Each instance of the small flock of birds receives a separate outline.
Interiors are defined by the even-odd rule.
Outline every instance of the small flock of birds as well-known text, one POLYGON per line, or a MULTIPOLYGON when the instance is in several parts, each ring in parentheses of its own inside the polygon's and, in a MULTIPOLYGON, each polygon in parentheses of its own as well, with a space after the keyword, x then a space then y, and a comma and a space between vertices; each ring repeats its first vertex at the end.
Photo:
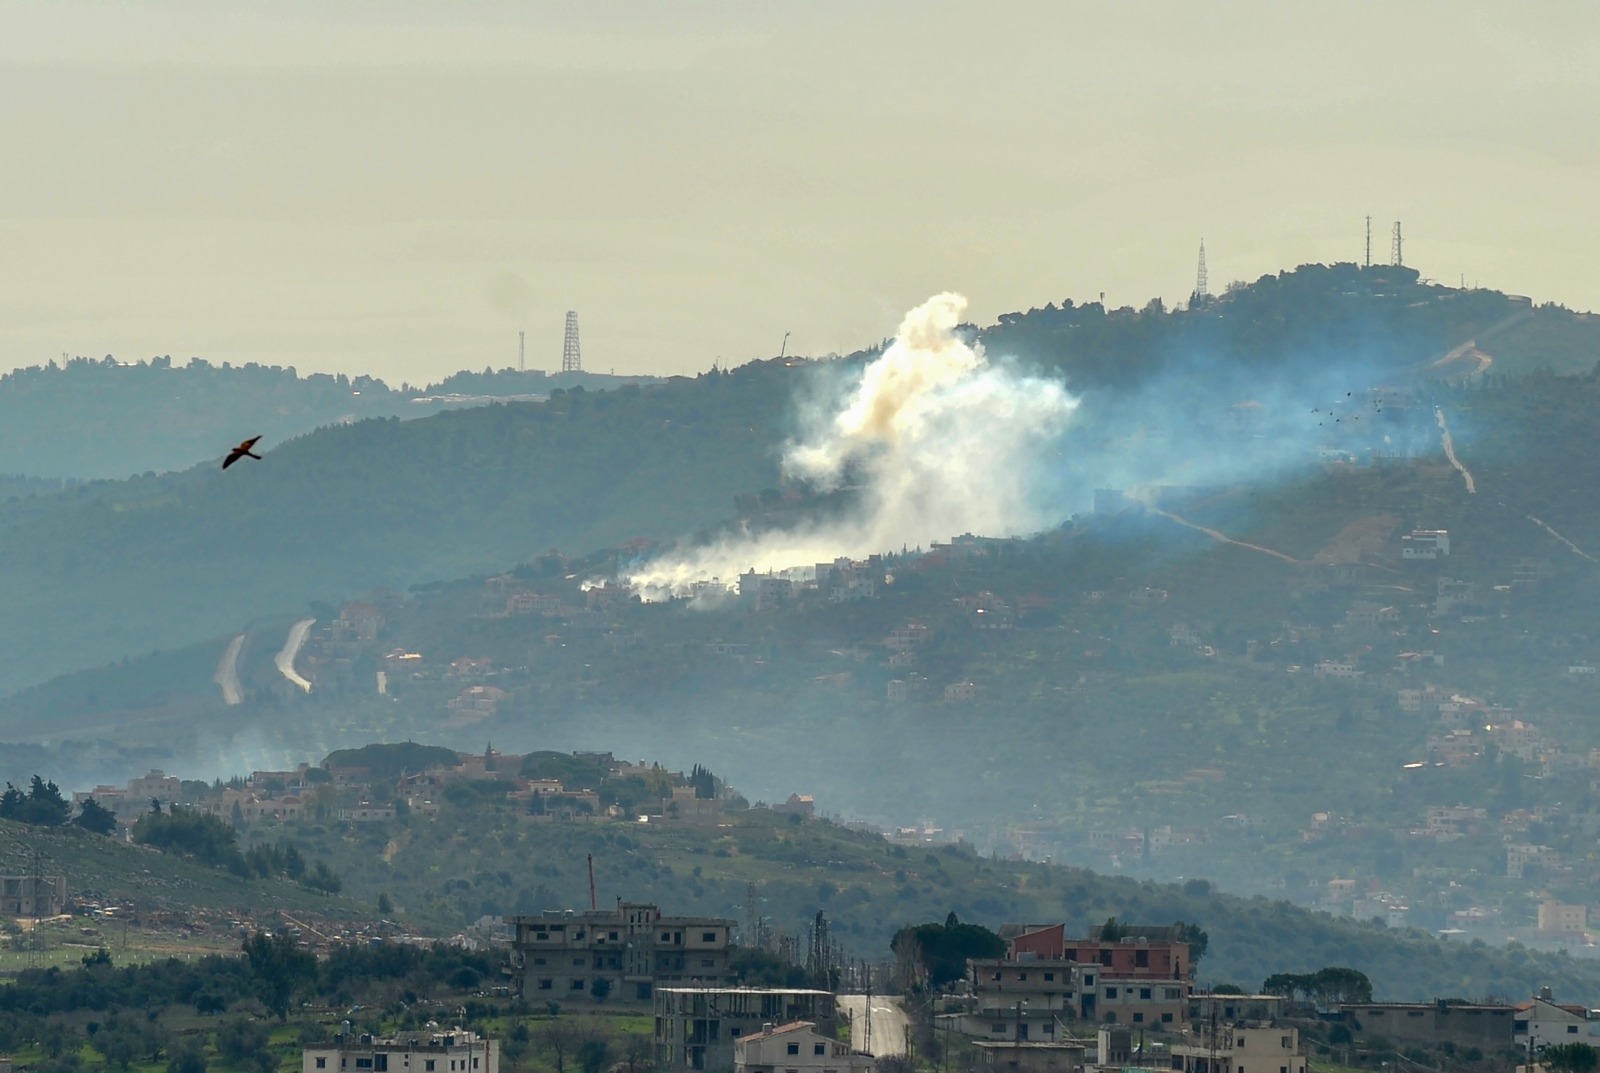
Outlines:
MULTIPOLYGON (((1310 413, 1315 414, 1323 414, 1327 417, 1332 417, 1336 423, 1342 423, 1344 417, 1336 415, 1334 408, 1330 407, 1325 411, 1319 407, 1312 407, 1310 413)), ((1374 398, 1373 405, 1375 412, 1382 412, 1382 405, 1374 398)), ((1346 414, 1354 421, 1359 419, 1359 414, 1346 414)), ((1325 424, 1325 420, 1319 420, 1317 426, 1321 427, 1325 424)), ((1347 391, 1347 398, 1353 396, 1353 392, 1347 391)))

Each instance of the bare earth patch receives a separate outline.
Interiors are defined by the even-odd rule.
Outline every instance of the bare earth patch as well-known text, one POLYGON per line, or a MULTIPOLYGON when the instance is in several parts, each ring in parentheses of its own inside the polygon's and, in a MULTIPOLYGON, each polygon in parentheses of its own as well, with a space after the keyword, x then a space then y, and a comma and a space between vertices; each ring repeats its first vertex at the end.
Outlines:
POLYGON ((1319 564, 1352 563, 1359 562, 1366 556, 1376 556, 1382 552, 1399 523, 1398 516, 1384 514, 1365 517, 1348 524, 1317 552, 1313 561, 1319 564))

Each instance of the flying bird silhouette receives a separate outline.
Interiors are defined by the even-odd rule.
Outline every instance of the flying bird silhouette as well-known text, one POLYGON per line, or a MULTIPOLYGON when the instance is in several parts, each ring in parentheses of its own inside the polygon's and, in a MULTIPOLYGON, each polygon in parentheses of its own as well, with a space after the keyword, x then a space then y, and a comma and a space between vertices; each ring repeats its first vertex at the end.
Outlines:
POLYGON ((221 465, 224 470, 243 457, 249 457, 260 461, 261 457, 250 450, 262 437, 258 435, 245 440, 231 450, 221 465))

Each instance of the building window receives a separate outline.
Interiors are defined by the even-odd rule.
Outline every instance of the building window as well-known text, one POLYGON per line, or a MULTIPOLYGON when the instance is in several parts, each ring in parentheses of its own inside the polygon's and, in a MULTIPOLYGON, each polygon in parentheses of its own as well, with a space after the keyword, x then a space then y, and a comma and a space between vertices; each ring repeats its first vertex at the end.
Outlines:
POLYGON ((374 1059, 374 1068, 377 1073, 387 1073, 387 1054, 377 1054, 374 1059))
POLYGON ((371 1069, 373 1063, 371 1058, 356 1058, 356 1069, 371 1069))
POLYGON ((1141 1012, 1135 1012, 1132 1017, 1133 1023, 1143 1023, 1144 1019, 1144 1014, 1141 1012))
POLYGON ((1017 977, 1019 981, 1025 981, 1027 978, 1027 972, 1019 972, 1017 977))
POLYGON ((1056 975, 1052 972, 1045 972, 1044 975, 1044 980, 1047 982, 1053 982, 1056 975))
POLYGON ((425 1073, 434 1073, 435 1067, 435 1059, 427 1059, 425 1062, 425 1073))
POLYGON ((1105 996, 1108 1000, 1118 998, 1118 987, 1107 987, 1105 990, 1105 996))
POLYGON ((799 1043, 788 1043, 786 1049, 788 1054, 793 1055, 799 1055, 799 1043))
POLYGON ((826 1049, 824 1044, 819 1043, 814 1045, 814 1055, 821 1056, 825 1055, 826 1049))
POLYGON ((997 981, 1001 979, 1001 974, 998 970, 992 973, 991 979, 997 981))
POLYGON ((547 964, 547 959, 541 957, 533 959, 536 966, 541 966, 547 964))
POLYGON ((585 986, 584 980, 581 978, 575 978, 570 981, 570 989, 574 991, 582 991, 585 986))
POLYGON ((553 987, 553 980, 548 978, 538 979, 537 989, 542 990, 551 990, 553 987))
POLYGON ((585 965, 585 961, 582 957, 572 959, 572 964, 575 966, 581 967, 585 965))
POLYGON ((1149 967, 1149 950, 1137 950, 1135 953, 1135 963, 1136 967, 1149 967))
POLYGON ((1152 992, 1150 988, 1141 988, 1139 997, 1144 1000, 1150 1000, 1152 992))
POLYGON ((713 968, 716 962, 712 959, 702 959, 701 964, 702 968, 713 968))
POLYGON ((619 938, 619 933, 616 931, 611 931, 608 936, 610 941, 617 941, 619 938))
POLYGON ((1578 1034, 1578 1026, 1575 1024, 1571 1025, 1568 1025, 1566 1030, 1568 1034, 1578 1034))
POLYGON ((326 1057, 318 1057, 316 1060, 316 1068, 321 1069, 326 1068, 326 1057))
POLYGON ((671 932, 662 932, 660 938, 660 942, 670 942, 671 938, 671 932))
POLYGON ((1162 1023, 1172 1023, 1173 1019, 1173 1014, 1169 1012, 1161 1014, 1161 1019, 1162 1023))
POLYGON ((713 943, 717 941, 717 936, 715 932, 704 932, 702 936, 702 941, 708 943, 713 943))

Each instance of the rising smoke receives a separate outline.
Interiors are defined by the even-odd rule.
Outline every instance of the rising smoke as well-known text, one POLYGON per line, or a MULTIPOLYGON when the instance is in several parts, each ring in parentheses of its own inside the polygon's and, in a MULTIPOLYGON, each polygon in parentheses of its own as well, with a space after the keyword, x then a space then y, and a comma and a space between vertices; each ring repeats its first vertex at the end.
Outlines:
POLYGON ((1384 455, 1404 457, 1438 449, 1432 425, 1413 390, 1376 387, 1409 376, 1390 348, 1344 337, 1323 346, 1241 363, 1193 351, 1169 356, 1131 386, 1083 395, 1006 359, 992 359, 959 328, 966 303, 960 295, 940 294, 906 315, 891 346, 801 411, 802 434, 784 450, 784 474, 822 492, 848 486, 857 506, 838 518, 783 531, 742 534, 707 546, 680 550, 644 565, 626 578, 649 600, 682 594, 709 579, 731 587, 743 571, 803 574, 816 563, 922 546, 968 532, 991 538, 1035 534, 1092 508, 1096 488, 1116 488, 1149 503, 1175 490, 1278 483, 1322 466, 1370 462, 1384 455))
POLYGON ((946 292, 906 314, 890 347, 808 415, 804 434, 784 451, 784 473, 826 491, 848 483, 858 491, 858 506, 846 516, 788 531, 750 534, 658 559, 628 579, 648 599, 683 593, 695 582, 715 578, 731 584, 742 571, 789 572, 843 556, 857 558, 970 532, 993 536, 1033 533, 1056 521, 1055 505, 1040 497, 1042 468, 1050 463, 1051 447, 1078 404, 1060 382, 1023 373, 1009 364, 990 362, 979 345, 965 341, 958 330, 967 300, 946 292))

